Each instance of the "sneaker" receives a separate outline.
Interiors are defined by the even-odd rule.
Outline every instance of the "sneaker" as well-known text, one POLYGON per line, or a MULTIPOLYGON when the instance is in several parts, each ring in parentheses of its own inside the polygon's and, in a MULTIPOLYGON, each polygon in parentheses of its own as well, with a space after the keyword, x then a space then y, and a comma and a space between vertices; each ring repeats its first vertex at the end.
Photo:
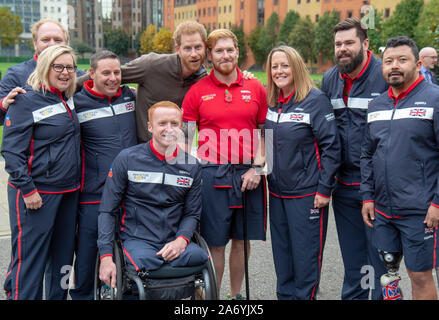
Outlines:
POLYGON ((229 292, 226 297, 226 300, 246 300, 245 297, 244 297, 239 293, 232 297, 231 296, 229 292))

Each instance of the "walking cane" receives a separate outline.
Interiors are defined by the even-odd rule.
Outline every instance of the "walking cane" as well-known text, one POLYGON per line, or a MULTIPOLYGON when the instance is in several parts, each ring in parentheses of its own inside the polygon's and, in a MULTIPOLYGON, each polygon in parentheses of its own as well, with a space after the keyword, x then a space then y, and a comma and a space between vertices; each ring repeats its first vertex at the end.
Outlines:
POLYGON ((243 215, 243 229, 244 249, 245 276, 246 294, 246 300, 250 300, 249 284, 248 263, 248 258, 247 237, 247 226, 246 205, 246 192, 245 190, 242 194, 243 210, 242 209, 243 215))

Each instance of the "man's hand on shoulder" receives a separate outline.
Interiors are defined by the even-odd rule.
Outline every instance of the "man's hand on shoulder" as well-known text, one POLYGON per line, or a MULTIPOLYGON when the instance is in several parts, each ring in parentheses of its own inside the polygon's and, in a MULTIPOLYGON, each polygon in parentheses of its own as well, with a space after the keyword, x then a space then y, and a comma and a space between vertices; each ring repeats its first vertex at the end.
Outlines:
POLYGON ((243 78, 247 80, 250 80, 255 78, 254 74, 251 72, 247 70, 243 70, 245 71, 242 71, 243 78))
POLYGON ((8 93, 9 94, 0 101, 2 102, 1 106, 3 110, 7 110, 9 106, 15 102, 15 97, 20 93, 25 94, 26 92, 23 88, 19 87, 16 87, 8 93))

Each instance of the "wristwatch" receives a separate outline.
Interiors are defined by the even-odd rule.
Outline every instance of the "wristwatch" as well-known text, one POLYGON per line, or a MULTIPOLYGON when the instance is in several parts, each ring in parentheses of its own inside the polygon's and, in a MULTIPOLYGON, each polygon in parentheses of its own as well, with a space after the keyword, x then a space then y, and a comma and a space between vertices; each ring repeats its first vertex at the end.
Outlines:
POLYGON ((264 174, 263 169, 264 166, 260 165, 258 165, 252 164, 251 167, 252 168, 255 170, 256 174, 261 175, 263 175, 264 174))

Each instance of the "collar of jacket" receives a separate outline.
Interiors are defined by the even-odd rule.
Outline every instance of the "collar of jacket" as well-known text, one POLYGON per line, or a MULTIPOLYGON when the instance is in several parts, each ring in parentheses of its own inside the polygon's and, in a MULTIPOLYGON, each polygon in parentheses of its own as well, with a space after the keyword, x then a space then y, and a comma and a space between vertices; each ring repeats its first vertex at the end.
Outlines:
POLYGON ((114 96, 110 97, 100 93, 94 90, 93 89, 94 84, 93 80, 89 80, 85 82, 84 83, 84 87, 87 92, 93 96, 104 99, 107 99, 110 103, 113 98, 118 98, 121 94, 121 88, 119 88, 117 93, 114 96))
POLYGON ((162 154, 154 148, 153 143, 153 139, 151 139, 149 143, 150 148, 152 152, 158 159, 162 161, 166 160, 168 161, 173 159, 177 157, 179 150, 177 149, 179 149, 178 145, 177 145, 175 150, 171 156, 167 156, 162 154))

